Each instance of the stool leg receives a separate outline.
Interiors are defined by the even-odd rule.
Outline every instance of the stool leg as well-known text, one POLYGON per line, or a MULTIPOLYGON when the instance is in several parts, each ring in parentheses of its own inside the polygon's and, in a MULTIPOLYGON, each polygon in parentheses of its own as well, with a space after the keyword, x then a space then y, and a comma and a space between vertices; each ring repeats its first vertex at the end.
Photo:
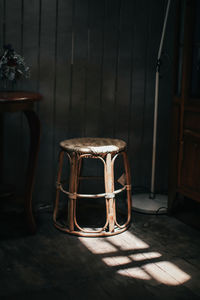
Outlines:
POLYGON ((34 184, 35 174, 39 151, 40 137, 40 122, 35 112, 34 111, 30 111, 26 110, 28 111, 24 111, 24 113, 27 119, 30 131, 30 138, 29 155, 29 159, 27 169, 26 183, 25 192, 25 211, 28 227, 29 225, 29 232, 33 234, 36 232, 36 226, 33 214, 32 207, 32 196, 34 184))
POLYGON ((131 216, 131 182, 130 167, 127 154, 126 152, 122 152, 124 163, 125 172, 126 176, 127 192, 127 201, 128 211, 128 215, 126 224, 128 224, 130 222, 131 216))
POLYGON ((70 177, 69 188, 69 192, 74 195, 73 196, 69 196, 68 209, 68 223, 70 231, 73 231, 74 229, 74 222, 76 203, 76 197, 78 181, 78 158, 76 154, 77 153, 73 153, 71 158, 70 177))
MULTIPOLYGON (((110 153, 109 152, 106 156, 106 165, 104 177, 105 177, 105 192, 108 193, 112 194, 114 190, 113 191, 114 181, 114 174, 112 162, 112 158, 110 153)), ((108 207, 108 216, 107 216, 109 224, 109 232, 113 232, 114 231, 115 219, 115 214, 114 210, 115 204, 114 206, 115 199, 112 197, 108 198, 107 197, 108 207)))
POLYGON ((79 178, 81 175, 82 166, 83 162, 83 158, 81 156, 78 160, 78 164, 77 169, 78 167, 77 180, 77 191, 78 193, 80 183, 80 179, 79 178))
POLYGON ((60 151, 59 158, 59 162, 58 171, 57 180, 56 195, 56 199, 54 208, 53 217, 54 222, 56 222, 57 213, 58 209, 59 200, 60 192, 60 188, 58 186, 59 182, 60 183, 62 172, 63 161, 64 155, 64 151, 60 151))

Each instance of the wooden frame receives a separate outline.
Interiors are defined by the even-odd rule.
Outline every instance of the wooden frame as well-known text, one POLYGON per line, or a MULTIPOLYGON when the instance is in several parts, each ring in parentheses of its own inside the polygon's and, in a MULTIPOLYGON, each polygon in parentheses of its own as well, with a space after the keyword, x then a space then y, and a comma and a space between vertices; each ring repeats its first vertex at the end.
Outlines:
POLYGON ((200 99, 194 97, 190 94, 192 69, 193 49, 193 38, 195 19, 195 0, 187 0, 185 3, 185 11, 183 25, 184 29, 183 34, 183 54, 181 62, 182 66, 181 82, 180 85, 181 91, 180 95, 176 95, 176 91, 178 72, 179 46, 181 7, 182 2, 177 0, 177 19, 175 39, 176 40, 175 45, 174 90, 173 112, 172 123, 172 132, 170 165, 169 178, 169 201, 168 206, 170 213, 177 209, 179 195, 188 197, 197 201, 200 201, 200 190, 192 184, 190 186, 187 182, 192 182, 195 178, 194 174, 198 168, 197 161, 195 166, 194 161, 195 159, 192 154, 192 148, 196 147, 196 143, 200 144, 200 126, 198 125, 200 118, 200 99), (186 146, 188 147, 189 138, 194 138, 198 141, 191 144, 190 150, 186 151, 186 146), (186 171, 186 167, 190 166, 190 173, 186 171), (194 113, 196 115, 194 121, 194 113))

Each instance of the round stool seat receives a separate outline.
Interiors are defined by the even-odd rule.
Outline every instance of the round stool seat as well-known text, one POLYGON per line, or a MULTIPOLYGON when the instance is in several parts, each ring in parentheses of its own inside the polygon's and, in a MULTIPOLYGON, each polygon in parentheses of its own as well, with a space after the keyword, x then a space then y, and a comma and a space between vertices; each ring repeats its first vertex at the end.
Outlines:
POLYGON ((71 139, 65 140, 60 143, 61 148, 66 151, 69 152, 74 152, 86 154, 101 154, 115 152, 117 153, 122 151, 126 148, 126 144, 123 140, 107 138, 75 138, 71 139))

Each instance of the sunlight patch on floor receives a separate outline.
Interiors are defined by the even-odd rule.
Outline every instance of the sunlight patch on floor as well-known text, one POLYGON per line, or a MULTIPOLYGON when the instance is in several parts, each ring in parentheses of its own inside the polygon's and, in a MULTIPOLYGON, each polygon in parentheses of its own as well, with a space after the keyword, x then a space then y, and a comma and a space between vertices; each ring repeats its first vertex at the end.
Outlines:
POLYGON ((133 234, 128 231, 127 231, 122 234, 118 236, 113 236, 108 238, 108 240, 118 247, 122 250, 130 250, 145 249, 149 248, 149 245, 143 241, 133 234))
POLYGON ((111 266, 115 266, 124 265, 132 262, 132 260, 127 256, 111 256, 113 257, 108 257, 102 258, 103 262, 107 264, 105 265, 111 266))
POLYGON ((147 274, 144 270, 141 269, 143 268, 137 267, 132 267, 134 268, 121 269, 117 271, 117 273, 124 276, 131 277, 137 279, 146 280, 150 280, 151 278, 151 276, 147 274))
POLYGON ((118 250, 117 248, 110 243, 106 239, 98 238, 82 238, 82 237, 78 239, 93 253, 96 254, 101 254, 113 252, 117 252, 118 250))
POLYGON ((162 257, 161 253, 154 251, 149 251, 150 246, 146 243, 127 230, 125 233, 111 237, 101 238, 85 238, 80 237, 79 240, 94 254, 99 255, 100 259, 108 266, 115 269, 113 270, 118 274, 129 277, 142 280, 148 280, 152 282, 152 284, 162 284, 174 286, 180 285, 191 279, 191 276, 182 270, 177 266, 171 262, 167 261, 162 261, 162 257))
POLYGON ((177 285, 182 284, 188 281, 191 277, 190 275, 186 273, 174 264, 168 261, 161 261, 154 264, 151 263, 144 266, 143 265, 143 269, 155 279, 160 282, 169 285, 177 285))
POLYGON ((157 252, 145 252, 147 253, 143 252, 145 253, 141 253, 129 255, 129 259, 130 258, 134 261, 141 261, 149 259, 153 259, 161 257, 161 254, 157 252))

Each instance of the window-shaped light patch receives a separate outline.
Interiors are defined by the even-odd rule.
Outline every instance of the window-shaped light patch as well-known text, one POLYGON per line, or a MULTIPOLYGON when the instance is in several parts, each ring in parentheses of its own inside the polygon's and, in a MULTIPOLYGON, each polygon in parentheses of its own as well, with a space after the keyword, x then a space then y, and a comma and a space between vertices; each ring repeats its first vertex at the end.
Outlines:
POLYGON ((82 242, 80 243, 84 244, 92 253, 97 254, 101 254, 117 252, 118 250, 115 246, 110 243, 106 239, 98 238, 92 239, 94 238, 82 238, 82 237, 78 239, 82 242))
POLYGON ((149 248, 149 245, 142 240, 137 237, 133 234, 128 231, 127 231, 123 233, 124 234, 114 236, 107 238, 108 240, 109 241, 119 249, 122 250, 131 250, 144 249, 149 248))
POLYGON ((191 279, 190 275, 186 273, 174 264, 170 262, 166 261, 161 261, 157 263, 156 264, 152 263, 147 264, 143 266, 143 270, 144 270, 154 279, 158 282, 166 285, 170 285, 174 286, 182 284, 186 282, 190 279, 191 279))
POLYGON ((123 276, 131 277, 136 279, 147 280, 151 280, 151 276, 142 269, 143 268, 137 267, 132 267, 134 268, 121 269, 117 271, 117 273, 123 276))
POLYGON ((145 253, 140 253, 129 255, 130 258, 134 261, 139 261, 148 260, 155 259, 161 257, 161 254, 157 252, 143 252, 145 253))
POLYGON ((114 268, 116 273, 122 276, 126 276, 142 280, 148 280, 152 282, 153 285, 162 284, 174 286, 180 285, 191 279, 191 276, 182 270, 174 263, 167 261, 162 261, 162 254, 156 251, 149 251, 149 245, 130 232, 126 231, 126 232, 117 236, 102 238, 97 238, 93 239, 89 238, 79 238, 80 241, 94 254, 98 255, 101 260, 109 267, 114 268))
POLYGON ((148 252, 146 253, 141 253, 133 254, 125 256, 121 255, 122 256, 111 256, 102 258, 103 262, 110 266, 124 265, 136 262, 149 260, 154 259, 161 257, 161 254, 157 252, 148 252))
POLYGON ((132 260, 127 256, 111 256, 113 257, 108 257, 102 258, 103 262, 107 264, 105 265, 112 266, 116 266, 125 265, 132 262, 132 260))

